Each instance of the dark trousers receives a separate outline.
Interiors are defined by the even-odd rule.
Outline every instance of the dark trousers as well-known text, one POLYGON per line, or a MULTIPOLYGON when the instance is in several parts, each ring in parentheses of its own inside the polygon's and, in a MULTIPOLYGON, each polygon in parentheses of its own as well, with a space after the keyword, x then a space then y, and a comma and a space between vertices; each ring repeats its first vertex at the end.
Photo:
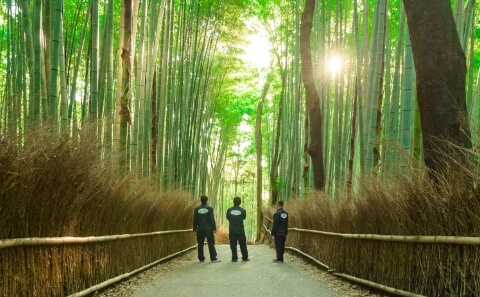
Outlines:
POLYGON ((275 235, 274 238, 277 257, 278 260, 282 261, 284 260, 283 256, 284 254, 286 238, 286 235, 275 235))
POLYGON ((208 247, 209 251, 210 259, 212 261, 217 259, 217 255, 216 250, 214 245, 215 243, 213 231, 197 230, 198 255, 198 259, 201 261, 205 261, 204 250, 204 245, 205 237, 207 240, 208 247))
POLYGON ((237 250, 237 240, 239 244, 242 256, 243 261, 244 260, 248 259, 248 255, 247 244, 246 235, 243 233, 239 233, 237 234, 233 233, 229 233, 230 249, 231 247, 232 255, 232 260, 236 260, 238 259, 237 250))

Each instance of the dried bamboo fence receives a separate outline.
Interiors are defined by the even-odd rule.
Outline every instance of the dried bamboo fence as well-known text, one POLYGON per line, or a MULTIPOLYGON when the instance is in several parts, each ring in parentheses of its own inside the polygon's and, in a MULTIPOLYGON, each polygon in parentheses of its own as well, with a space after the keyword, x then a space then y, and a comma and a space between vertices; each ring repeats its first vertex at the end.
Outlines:
MULTIPOLYGON (((131 275, 196 246, 193 232, 189 229, 185 230, 159 231, 150 233, 132 234, 92 237, 67 237, 8 239, 0 240, 0 296, 6 297, 15 296, 67 296, 82 291, 87 293, 93 290, 97 290, 114 282, 131 276, 131 275)), ((80 293, 75 296, 86 296, 80 293)))
MULTIPOLYGON (((297 252, 314 261, 337 276, 398 296, 479 296, 476 292, 480 292, 480 256, 479 251, 480 237, 432 236, 410 236, 363 234, 346 234, 296 228, 290 228, 287 240, 288 249, 297 252)), ((263 225, 267 234, 271 228, 272 222, 270 218, 264 217, 263 225)))

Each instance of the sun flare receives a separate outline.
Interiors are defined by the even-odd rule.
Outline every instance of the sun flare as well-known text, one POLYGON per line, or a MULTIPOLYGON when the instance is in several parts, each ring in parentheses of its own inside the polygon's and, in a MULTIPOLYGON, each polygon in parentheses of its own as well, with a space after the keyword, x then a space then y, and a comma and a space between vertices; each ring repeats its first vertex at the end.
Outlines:
POLYGON ((329 72, 334 78, 341 70, 343 65, 342 60, 339 56, 333 56, 328 59, 327 67, 329 72))

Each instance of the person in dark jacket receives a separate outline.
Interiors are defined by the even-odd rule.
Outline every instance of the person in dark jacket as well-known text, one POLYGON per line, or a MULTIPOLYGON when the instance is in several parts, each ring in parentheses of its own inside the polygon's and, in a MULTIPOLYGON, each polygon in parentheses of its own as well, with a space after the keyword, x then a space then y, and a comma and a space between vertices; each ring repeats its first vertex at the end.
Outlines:
POLYGON ((227 211, 226 217, 229 222, 229 236, 230 246, 232 253, 232 262, 238 262, 237 247, 237 240, 239 244, 242 257, 242 261, 249 261, 247 247, 247 243, 243 221, 246 219, 246 210, 240 206, 241 202, 241 197, 234 197, 233 202, 234 206, 229 208, 227 211))
POLYGON ((273 224, 272 228, 271 233, 274 237, 276 252, 276 259, 273 260, 273 262, 282 263, 284 260, 284 254, 286 238, 288 230, 288 213, 282 209, 284 204, 283 201, 277 201, 277 210, 273 217, 273 224))
POLYGON ((210 258, 211 262, 217 262, 221 261, 217 259, 217 253, 215 247, 214 233, 216 230, 216 223, 214 217, 214 213, 213 208, 207 205, 208 197, 206 196, 201 196, 201 205, 195 208, 194 212, 193 221, 193 231, 196 232, 198 247, 198 258, 200 262, 205 262, 204 249, 204 242, 206 237, 208 246, 210 258))

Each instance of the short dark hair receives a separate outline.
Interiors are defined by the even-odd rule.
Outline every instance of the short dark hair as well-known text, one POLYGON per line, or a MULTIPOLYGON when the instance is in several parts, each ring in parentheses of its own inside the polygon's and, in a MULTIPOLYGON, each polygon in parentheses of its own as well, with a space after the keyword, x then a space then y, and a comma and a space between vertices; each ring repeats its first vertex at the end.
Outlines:
POLYGON ((282 201, 278 201, 277 204, 278 206, 282 206, 283 208, 284 202, 282 201))
POLYGON ((233 202, 235 206, 239 206, 241 203, 241 198, 237 196, 235 198, 234 196, 233 202))
POLYGON ((199 199, 201 199, 201 203, 203 204, 207 203, 208 199, 208 197, 204 195, 199 199))

